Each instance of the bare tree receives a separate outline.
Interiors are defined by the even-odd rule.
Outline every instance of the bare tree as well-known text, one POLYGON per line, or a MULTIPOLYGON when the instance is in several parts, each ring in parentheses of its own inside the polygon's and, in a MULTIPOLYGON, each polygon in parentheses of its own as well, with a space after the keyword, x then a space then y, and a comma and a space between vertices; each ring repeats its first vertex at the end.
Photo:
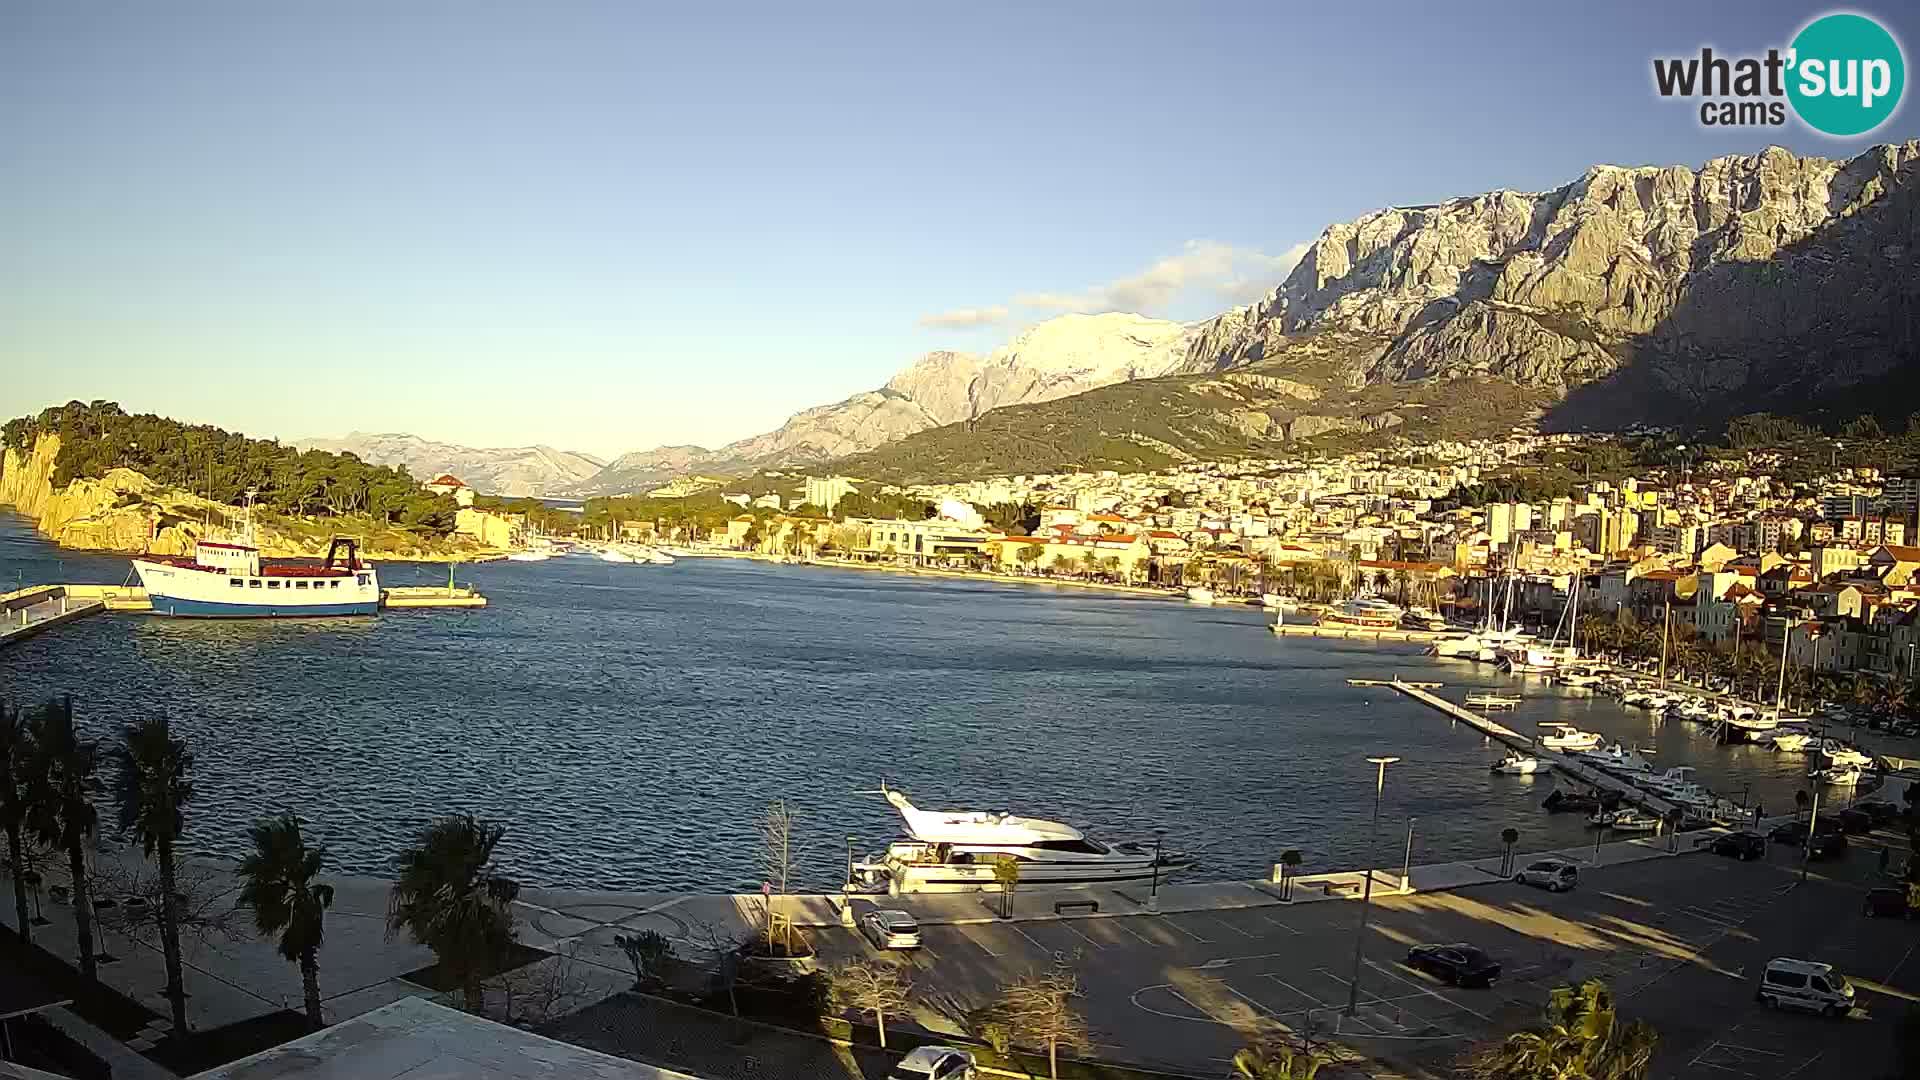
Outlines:
MULTIPOLYGON (((792 813, 783 799, 776 799, 769 803, 761 822, 762 862, 774 898, 784 898, 787 893, 792 863, 792 833, 794 821, 792 813)), ((769 953, 773 947, 773 920, 775 905, 769 901, 765 924, 765 931, 769 953)))
POLYGON ((634 972, 634 988, 639 989, 664 979, 666 970, 673 957, 672 941, 656 930, 647 929, 632 935, 614 935, 613 942, 627 958, 634 972))
POLYGON ((880 1046, 886 1048, 886 1014, 899 1014, 907 1011, 911 996, 911 986, 899 967, 884 960, 852 961, 835 969, 832 978, 832 993, 836 1006, 874 1014, 880 1046))
MULTIPOLYGON (((120 898, 115 905, 99 913, 103 928, 115 930, 127 938, 160 950, 164 925, 164 873, 148 860, 106 860, 96 869, 99 895, 120 898)), ((205 944, 217 938, 230 938, 244 930, 249 912, 234 905, 240 884, 205 866, 179 859, 172 875, 179 934, 205 944)))
POLYGON ((596 995, 586 963, 579 958, 581 943, 573 941, 549 959, 503 973, 483 983, 483 994, 489 1003, 485 1011, 496 1021, 523 1027, 533 1027, 569 1015, 591 1003, 596 995))
POLYGON ((1076 975, 1064 968, 1056 968, 1043 974, 1028 975, 1003 988, 995 1010, 1012 1040, 1036 1047, 1044 1047, 1048 1055, 1050 1078, 1058 1080, 1057 1060, 1059 1047, 1084 1050, 1091 1045, 1090 1032, 1075 1003, 1081 993, 1076 975))

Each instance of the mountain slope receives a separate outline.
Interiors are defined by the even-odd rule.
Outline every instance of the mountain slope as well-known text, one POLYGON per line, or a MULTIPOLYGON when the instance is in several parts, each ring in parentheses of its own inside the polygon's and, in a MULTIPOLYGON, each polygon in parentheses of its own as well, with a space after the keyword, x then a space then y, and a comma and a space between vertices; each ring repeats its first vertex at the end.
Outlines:
POLYGON ((1756 155, 1716 158, 1699 168, 1597 166, 1569 185, 1541 194, 1498 191, 1430 206, 1387 209, 1327 229, 1282 285, 1260 303, 1222 316, 1203 327, 1181 370, 1219 370, 1257 361, 1301 333, 1330 330, 1381 335, 1388 344, 1352 377, 1371 386, 1489 376, 1571 397, 1548 418, 1554 426, 1705 419, 1783 403, 1803 405, 1888 376, 1913 358, 1915 310, 1920 310, 1920 221, 1915 202, 1920 143, 1875 147, 1847 161, 1797 156, 1776 146, 1756 155))
POLYGON ((340 439, 298 439, 292 444, 300 448, 352 453, 368 463, 405 468, 417 479, 424 480, 449 472, 482 493, 515 496, 550 494, 564 490, 597 473, 607 463, 591 455, 557 450, 544 445, 512 448, 475 448, 431 441, 411 434, 354 432, 340 439))
POLYGON ((985 357, 947 351, 928 353, 879 388, 797 413, 778 429, 710 451, 695 447, 666 447, 624 455, 575 488, 587 494, 634 492, 690 472, 723 474, 772 467, 810 465, 864 451, 940 425, 965 421, 1002 406, 1052 400, 1130 379, 1154 377, 1176 369, 1186 360, 1196 330, 1182 324, 1125 313, 1065 315, 1037 324, 985 357))

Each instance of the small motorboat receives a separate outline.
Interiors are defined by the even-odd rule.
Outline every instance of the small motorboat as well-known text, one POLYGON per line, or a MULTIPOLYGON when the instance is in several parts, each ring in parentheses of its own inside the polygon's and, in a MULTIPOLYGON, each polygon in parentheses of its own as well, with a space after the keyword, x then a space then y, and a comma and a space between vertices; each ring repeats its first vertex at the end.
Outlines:
POLYGON ((548 552, 541 550, 528 550, 526 551, 518 551, 509 553, 506 557, 507 561, 524 562, 536 562, 547 561, 550 557, 548 552))
POLYGON ((1450 629, 1445 620, 1435 612, 1420 606, 1415 606, 1406 610, 1401 617, 1401 624, 1404 628, 1432 632, 1442 632, 1450 629))
POLYGON ((1486 710, 1509 709, 1517 708, 1521 703, 1521 697, 1485 692, 1467 694, 1463 702, 1469 707, 1486 710))
POLYGON ((1186 596, 1189 601, 1199 604, 1213 604, 1216 598, 1215 593, 1209 588, 1198 586, 1186 589, 1186 596))
POLYGON ((1860 767, 1870 767, 1874 760, 1871 756, 1838 740, 1828 738, 1820 741, 1819 754, 1834 768, 1860 767))
POLYGON ((1607 748, 1577 752, 1573 756, 1582 763, 1591 765, 1610 772, 1629 774, 1650 774, 1653 767, 1638 750, 1628 748, 1616 741, 1607 748))
POLYGON ((1822 783, 1835 786, 1852 787, 1858 786, 1864 778, 1865 773, 1857 766, 1833 767, 1815 771, 1812 776, 1822 783))
POLYGON ((1769 746, 1776 752, 1785 752, 1798 753, 1806 751, 1815 741, 1815 736, 1804 731, 1776 730, 1754 740, 1758 743, 1769 746))
POLYGON ((1650 832, 1658 828, 1660 823, 1658 818, 1630 807, 1624 807, 1613 811, 1601 810, 1589 815, 1588 822, 1591 826, 1630 832, 1650 832))
POLYGON ((1603 739, 1599 734, 1582 731, 1565 723, 1541 723, 1540 727, 1547 730, 1535 740, 1544 749, 1565 752, 1591 750, 1598 747, 1603 739))
POLYGON ((1572 792, 1557 788, 1543 800, 1542 807, 1550 812, 1590 812, 1615 808, 1618 803, 1618 796, 1610 793, 1604 798, 1590 793, 1572 792))
POLYGON ((1527 775, 1548 770, 1550 765, 1535 756, 1510 753, 1490 767, 1490 773, 1501 775, 1527 775))
POLYGON ((1575 671, 1566 671, 1557 676, 1557 681, 1568 688, 1589 689, 1601 684, 1601 676, 1591 673, 1575 671))

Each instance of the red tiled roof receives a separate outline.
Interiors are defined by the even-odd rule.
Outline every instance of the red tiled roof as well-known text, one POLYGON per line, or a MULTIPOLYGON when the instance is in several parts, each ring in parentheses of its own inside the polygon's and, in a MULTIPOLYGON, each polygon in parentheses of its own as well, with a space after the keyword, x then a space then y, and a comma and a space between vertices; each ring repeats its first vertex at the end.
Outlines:
POLYGON ((430 486, 440 486, 463 487, 467 486, 464 482, 448 473, 443 473, 430 482, 430 486))

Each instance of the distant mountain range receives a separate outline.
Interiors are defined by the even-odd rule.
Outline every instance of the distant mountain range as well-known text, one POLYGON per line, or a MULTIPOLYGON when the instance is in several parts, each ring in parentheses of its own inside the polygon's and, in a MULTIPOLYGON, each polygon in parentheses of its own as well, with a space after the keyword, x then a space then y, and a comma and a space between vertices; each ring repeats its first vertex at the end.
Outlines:
POLYGON ((368 463, 405 468, 417 479, 428 480, 442 473, 451 473, 481 493, 509 496, 545 495, 572 488, 598 473, 607 464, 603 459, 583 453, 558 450, 545 445, 509 448, 476 448, 427 440, 411 434, 353 432, 340 439, 311 438, 293 441, 298 448, 351 453, 368 463))
MULTIPOLYGON (((593 494, 643 491, 674 477, 800 466, 903 481, 1082 468, 1146 468, 1205 454, 1277 455, 1301 440, 1482 434, 1507 427, 1616 428, 1635 423, 1711 424, 1746 411, 1894 410, 1920 389, 1920 142, 1877 146, 1846 161, 1796 155, 1781 148, 1711 160, 1700 168, 1594 166, 1572 182, 1542 194, 1500 190, 1430 205, 1384 209, 1327 228, 1283 283, 1261 301, 1192 325, 1121 313, 1063 316, 1037 324, 988 355, 928 352, 877 389, 797 413, 776 430, 717 448, 671 446, 627 454, 591 472, 592 458, 547 450, 475 451, 468 481, 485 490, 495 475, 550 493, 593 494), (571 463, 480 472, 490 455, 561 455, 571 463)), ((375 459, 453 472, 453 457, 375 459)))

